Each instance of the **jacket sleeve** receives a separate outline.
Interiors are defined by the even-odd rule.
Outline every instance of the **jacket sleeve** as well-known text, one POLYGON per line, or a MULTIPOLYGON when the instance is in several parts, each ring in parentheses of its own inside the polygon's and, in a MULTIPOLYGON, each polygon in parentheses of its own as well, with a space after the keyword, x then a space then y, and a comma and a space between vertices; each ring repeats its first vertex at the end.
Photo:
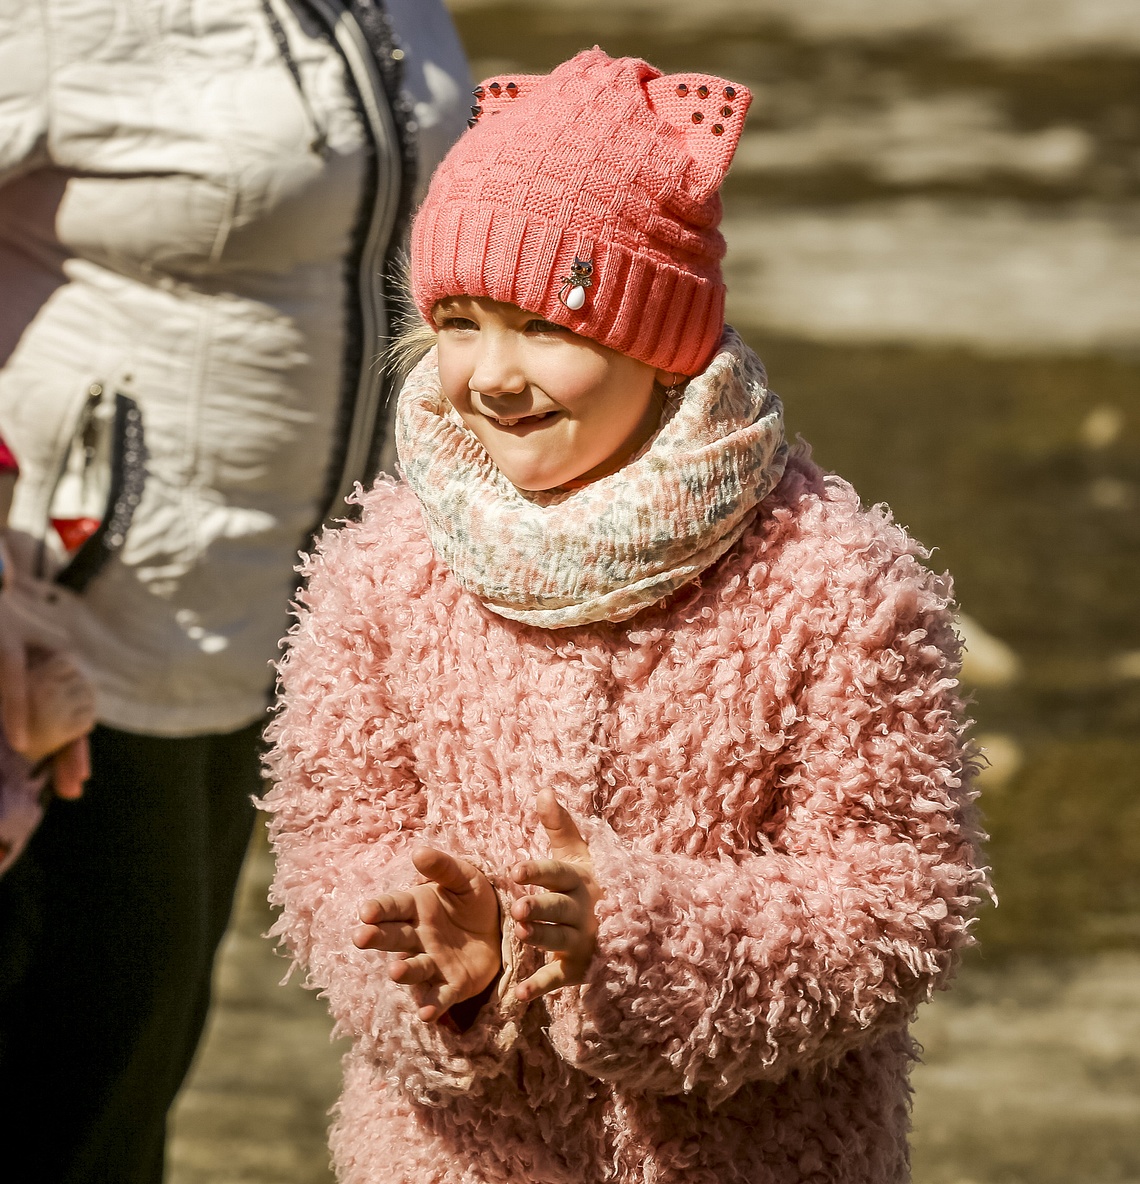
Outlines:
POLYGON ((804 650, 800 694, 785 707, 791 723, 775 811, 752 852, 710 859, 635 849, 598 823, 587 837, 603 893, 597 951, 586 984, 548 997, 551 1042, 568 1062, 625 1090, 672 1094, 699 1090, 714 1106, 751 1080, 776 1078, 836 1057, 878 1030, 905 1023, 915 1007, 949 976, 956 950, 969 943, 970 918, 986 880, 974 862, 976 833, 967 785, 970 770, 953 673, 959 645, 951 630, 945 589, 909 555, 884 564, 845 623, 821 631, 804 650))
MULTIPOLYGON (((498 989, 464 1033, 420 1021, 409 992, 388 980, 385 954, 355 949, 351 940, 361 903, 382 893, 411 887, 417 877, 408 853, 415 841, 427 841, 478 863, 477 855, 457 849, 426 826, 407 725, 389 701, 386 628, 376 607, 385 601, 369 565, 379 566, 376 549, 358 536, 368 530, 367 522, 325 536, 325 550, 303 568, 309 579, 297 624, 280 667, 279 711, 270 727, 269 773, 275 785, 264 797, 277 864, 269 898, 281 911, 271 931, 307 971, 306 985, 323 991, 336 1024, 393 1084, 427 1105, 472 1088, 477 1079, 499 1074, 517 1037, 520 1008, 511 989, 534 959, 507 934, 498 989)), ((488 872, 506 914, 505 888, 488 872)))
POLYGON ((47 113, 48 79, 47 50, 41 0, 0 0, 0 185, 47 160, 47 113))

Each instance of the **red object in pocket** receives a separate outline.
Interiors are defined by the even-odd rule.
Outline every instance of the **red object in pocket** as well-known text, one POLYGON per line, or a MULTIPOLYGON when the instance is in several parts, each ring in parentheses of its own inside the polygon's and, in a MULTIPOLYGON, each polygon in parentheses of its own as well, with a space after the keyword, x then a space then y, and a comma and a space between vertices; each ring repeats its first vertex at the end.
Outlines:
POLYGON ((78 550, 98 529, 101 524, 101 519, 86 517, 76 518, 52 518, 51 522, 68 553, 71 554, 78 550))
POLYGON ((2 438, 0 438, 0 472, 8 472, 19 473, 19 467, 15 457, 10 450, 2 438))

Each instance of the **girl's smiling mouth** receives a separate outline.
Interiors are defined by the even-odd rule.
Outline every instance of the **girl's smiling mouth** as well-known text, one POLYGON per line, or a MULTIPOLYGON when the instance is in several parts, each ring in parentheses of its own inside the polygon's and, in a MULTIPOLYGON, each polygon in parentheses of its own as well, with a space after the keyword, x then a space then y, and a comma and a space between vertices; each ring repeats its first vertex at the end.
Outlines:
POLYGON ((557 410, 551 410, 523 416, 511 417, 503 417, 492 415, 487 416, 496 426, 507 429, 516 428, 527 428, 542 423, 558 414, 557 410))

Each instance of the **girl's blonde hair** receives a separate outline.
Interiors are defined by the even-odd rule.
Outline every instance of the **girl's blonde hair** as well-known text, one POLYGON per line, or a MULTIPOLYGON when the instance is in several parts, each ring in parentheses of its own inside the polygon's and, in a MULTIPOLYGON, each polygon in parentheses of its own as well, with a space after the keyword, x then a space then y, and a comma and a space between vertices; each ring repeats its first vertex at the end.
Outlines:
POLYGON ((433 328, 416 315, 408 315, 398 323, 395 335, 391 338, 384 352, 384 365, 399 387, 410 372, 435 344, 436 334, 433 328))
POLYGON ((393 332, 381 355, 383 367, 394 381, 393 389, 398 390, 407 376, 434 345, 436 335, 433 327, 422 319, 413 300, 410 260, 406 252, 400 252, 394 263, 395 278, 398 295, 394 306, 401 310, 392 319, 393 332))

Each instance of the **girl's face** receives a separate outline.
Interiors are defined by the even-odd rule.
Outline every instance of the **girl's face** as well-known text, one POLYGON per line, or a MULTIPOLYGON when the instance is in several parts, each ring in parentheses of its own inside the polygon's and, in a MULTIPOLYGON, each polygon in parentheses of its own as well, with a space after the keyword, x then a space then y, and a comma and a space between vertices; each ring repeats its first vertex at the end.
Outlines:
POLYGON ((661 407, 655 395, 655 381, 670 382, 673 377, 514 306, 480 297, 458 296, 439 301, 433 310, 437 333, 439 373, 444 394, 505 476, 518 488, 531 491, 548 490, 572 482, 593 480, 619 469, 650 437, 657 427, 661 407))

